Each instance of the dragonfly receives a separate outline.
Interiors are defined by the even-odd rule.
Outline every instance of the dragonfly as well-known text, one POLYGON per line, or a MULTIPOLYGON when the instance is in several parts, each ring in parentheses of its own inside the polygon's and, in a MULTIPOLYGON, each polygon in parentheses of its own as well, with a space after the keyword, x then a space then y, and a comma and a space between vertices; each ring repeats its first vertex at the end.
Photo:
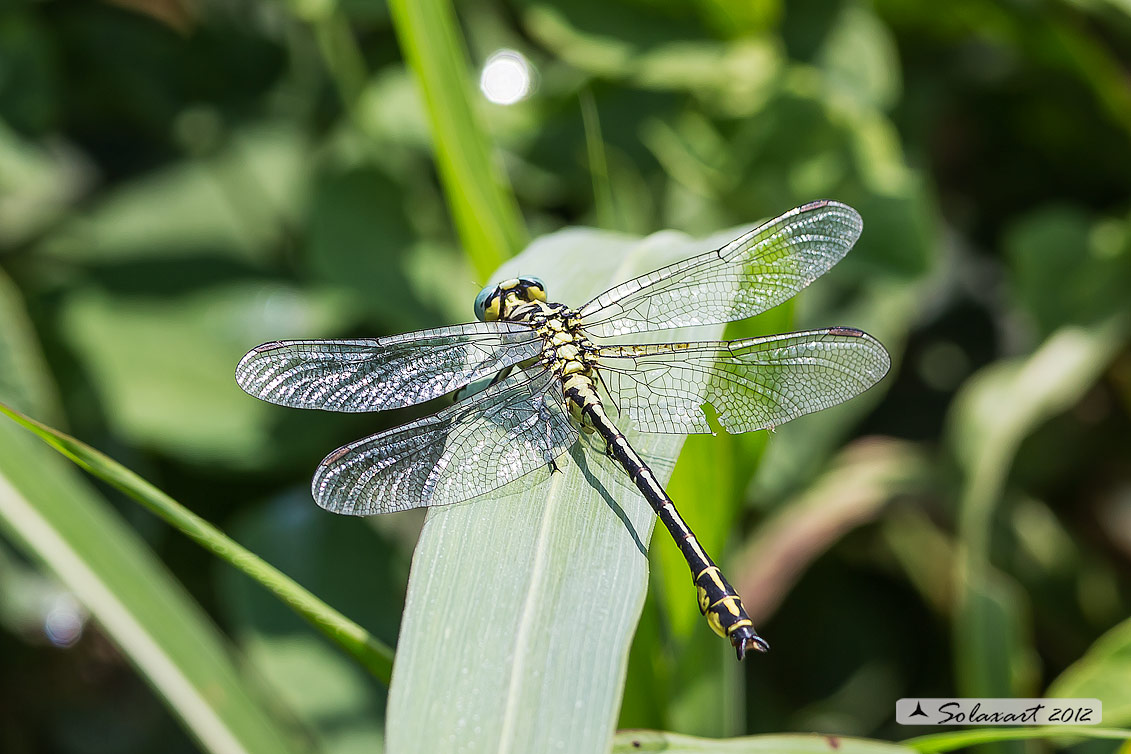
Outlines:
POLYGON ((726 433, 772 429, 795 418, 843 402, 875 385, 890 368, 889 354, 877 340, 857 328, 835 327, 736 340, 617 345, 617 337, 735 321, 756 315, 791 298, 843 258, 862 233, 861 215, 845 204, 825 199, 797 207, 719 248, 620 283, 576 309, 549 301, 543 280, 525 275, 483 288, 473 303, 477 322, 372 339, 276 341, 255 347, 238 362, 235 380, 253 397, 288 407, 345 412, 371 412, 406 407, 456 392, 456 402, 439 412, 334 449, 317 467, 311 493, 319 506, 339 514, 366 515, 453 504, 479 497, 540 469, 558 470, 556 461, 586 434, 596 433, 666 527, 689 565, 701 612, 714 632, 730 641, 741 661, 749 651, 768 651, 734 588, 699 542, 645 460, 634 450, 617 422, 647 433, 713 433, 706 406, 726 433), (468 395, 466 387, 488 386, 468 395))

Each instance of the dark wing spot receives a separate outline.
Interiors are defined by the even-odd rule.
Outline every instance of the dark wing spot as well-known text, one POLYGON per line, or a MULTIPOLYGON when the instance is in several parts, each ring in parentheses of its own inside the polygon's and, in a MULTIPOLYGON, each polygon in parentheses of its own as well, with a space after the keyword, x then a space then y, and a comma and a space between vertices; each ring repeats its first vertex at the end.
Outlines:
POLYGON ((863 337, 864 335, 863 331, 854 328, 842 327, 832 327, 828 329, 828 333, 834 335, 839 335, 853 337, 863 337))

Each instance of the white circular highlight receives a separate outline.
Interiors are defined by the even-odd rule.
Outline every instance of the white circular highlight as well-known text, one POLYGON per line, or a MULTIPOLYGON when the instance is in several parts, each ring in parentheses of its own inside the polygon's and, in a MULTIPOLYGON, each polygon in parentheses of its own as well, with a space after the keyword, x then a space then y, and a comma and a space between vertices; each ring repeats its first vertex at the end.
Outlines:
POLYGON ((530 95, 533 87, 533 70, 528 60, 515 50, 503 49, 492 54, 485 63, 480 78, 480 88, 486 98, 493 103, 503 105, 515 104, 530 95))
POLYGON ((86 618, 83 610, 70 595, 62 595, 56 599, 44 618, 43 630, 46 638, 56 647, 65 648, 72 646, 81 638, 86 618))

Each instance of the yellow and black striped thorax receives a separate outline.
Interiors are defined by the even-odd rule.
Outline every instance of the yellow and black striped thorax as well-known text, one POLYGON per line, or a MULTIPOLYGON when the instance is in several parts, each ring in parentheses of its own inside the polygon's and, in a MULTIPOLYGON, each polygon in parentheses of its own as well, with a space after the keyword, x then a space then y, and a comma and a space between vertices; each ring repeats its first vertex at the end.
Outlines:
POLYGON ((526 276, 501 282, 497 286, 485 288, 476 299, 476 316, 485 321, 497 320, 523 322, 533 325, 544 342, 540 362, 553 370, 562 381, 564 394, 571 413, 578 422, 586 424, 585 409, 602 405, 595 384, 596 348, 576 323, 576 312, 563 304, 547 302, 544 287, 539 279, 526 276))

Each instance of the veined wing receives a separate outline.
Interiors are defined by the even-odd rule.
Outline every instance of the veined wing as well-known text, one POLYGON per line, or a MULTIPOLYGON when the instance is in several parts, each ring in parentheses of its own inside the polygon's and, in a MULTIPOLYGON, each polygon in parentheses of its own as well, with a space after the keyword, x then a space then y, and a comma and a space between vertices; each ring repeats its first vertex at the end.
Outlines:
POLYGON ((732 434, 768 428, 840 403, 868 389, 885 375, 890 366, 890 358, 880 343, 862 331, 840 327, 732 341, 609 347, 600 349, 598 364, 601 376, 617 406, 643 431, 661 433, 708 433, 712 431, 701 408, 706 402, 712 405, 723 428, 732 434))
POLYGON ((848 252, 861 233, 862 221, 856 210, 837 202, 824 200, 797 207, 715 251, 708 252, 622 283, 584 305, 577 314, 588 335, 610 337, 631 333, 733 321, 753 316, 785 301, 829 270, 848 252))
POLYGON ((348 412, 365 412, 403 407, 436 398, 479 379, 492 376, 507 367, 540 355, 541 339, 528 325, 511 322, 483 322, 413 332, 379 339, 282 341, 263 344, 248 352, 237 365, 236 380, 242 389, 254 397, 284 406, 348 412))
POLYGON ((534 373, 520 371, 483 391, 438 413, 346 445, 327 456, 318 467, 312 483, 312 494, 320 506, 340 514, 369 515, 426 506, 458 503, 493 490, 549 464, 576 443, 578 431, 565 412, 561 383, 551 370, 534 373))

